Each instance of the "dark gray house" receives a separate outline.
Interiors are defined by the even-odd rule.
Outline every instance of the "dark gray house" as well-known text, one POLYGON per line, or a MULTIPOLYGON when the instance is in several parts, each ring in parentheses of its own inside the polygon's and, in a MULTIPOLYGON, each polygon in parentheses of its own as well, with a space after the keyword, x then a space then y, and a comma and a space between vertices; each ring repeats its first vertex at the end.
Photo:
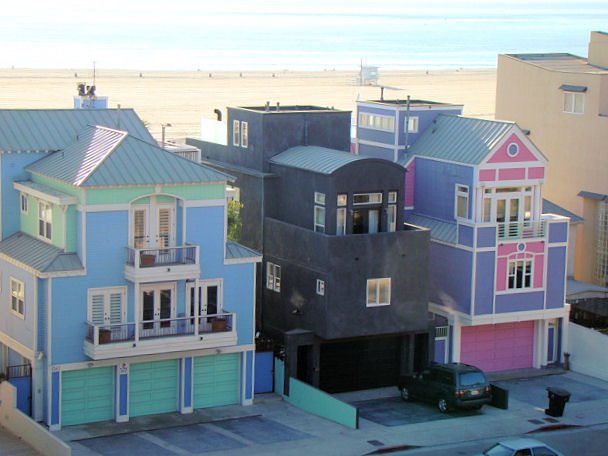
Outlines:
POLYGON ((189 143, 201 148, 204 161, 235 176, 242 204, 243 234, 240 242, 263 252, 264 258, 258 292, 260 330, 283 340, 285 347, 287 376, 293 376, 330 392, 394 385, 399 375, 426 364, 429 358, 428 279, 429 232, 403 222, 405 169, 401 166, 386 160, 350 154, 350 112, 311 106, 267 107, 228 108, 228 146, 190 139, 189 143))

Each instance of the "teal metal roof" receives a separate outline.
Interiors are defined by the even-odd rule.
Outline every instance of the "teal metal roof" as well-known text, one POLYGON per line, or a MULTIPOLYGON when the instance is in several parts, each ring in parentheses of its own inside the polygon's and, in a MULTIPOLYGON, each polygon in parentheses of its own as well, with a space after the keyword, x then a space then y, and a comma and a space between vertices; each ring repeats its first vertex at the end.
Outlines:
POLYGON ((0 152, 19 152, 50 151, 61 150, 76 140, 79 134, 88 125, 100 125, 125 131, 131 135, 151 143, 156 142, 133 109, 86 109, 80 110, 66 109, 21 110, 11 109, 0 109, 0 152))
POLYGON ((80 272, 84 269, 77 255, 73 253, 64 253, 64 251, 50 244, 32 237, 24 233, 18 232, 0 242, 0 253, 41 273, 80 272))
POLYGON ((417 156, 445 160, 465 164, 476 165, 481 163, 510 129, 515 125, 513 122, 497 121, 441 114, 436 119, 433 125, 429 126, 421 136, 411 147, 409 152, 417 156))
POLYGON ((583 218, 552 202, 546 199, 542 199, 542 214, 553 214, 571 218, 570 219, 570 223, 572 224, 584 222, 583 218))
POLYGON ((237 243, 233 241, 226 241, 226 260, 251 260, 260 261, 263 254, 237 243))
POLYGON ((416 214, 409 214, 406 218, 406 223, 415 225, 426 228, 430 230, 431 239, 454 244, 457 242, 457 227, 456 223, 452 223, 416 214))
POLYGON ((133 137, 124 132, 98 126, 96 127, 87 127, 79 136, 78 140, 63 150, 51 154, 28 166, 25 170, 80 187, 103 187, 162 184, 193 184, 205 182, 221 182, 234 179, 233 177, 166 151, 158 146, 133 137))
POLYGON ((374 158, 358 156, 347 152, 316 146, 298 146, 289 149, 271 158, 270 163, 290 167, 302 169, 322 174, 331 174, 346 165, 361 160, 369 160, 374 158))

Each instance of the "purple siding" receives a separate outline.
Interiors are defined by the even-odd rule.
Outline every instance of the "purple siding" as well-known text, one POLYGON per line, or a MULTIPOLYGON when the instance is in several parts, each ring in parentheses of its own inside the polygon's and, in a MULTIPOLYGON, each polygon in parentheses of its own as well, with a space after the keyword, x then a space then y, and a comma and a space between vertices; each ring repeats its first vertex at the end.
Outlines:
POLYGON ((565 279, 566 257, 566 247, 554 247, 548 249, 547 280, 546 288, 547 296, 546 308, 559 308, 564 306, 565 296, 565 279))
POLYGON ((477 247, 479 248, 496 247, 496 229, 493 227, 481 227, 483 228, 478 228, 477 233, 477 247))
POLYGON ((470 313, 471 291, 472 261, 472 253, 467 251, 432 242, 430 252, 430 276, 429 293, 431 301, 449 308, 466 313, 470 313))
POLYGON ((470 226, 459 224, 458 227, 458 243, 469 247, 473 247, 474 241, 474 228, 470 226))
MULTIPOLYGON (((436 161, 416 157, 416 174, 414 202, 418 213, 444 220, 454 221, 455 188, 456 184, 467 185, 472 193, 472 187, 474 171, 472 167, 436 161)), ((472 214, 472 197, 469 197, 469 214, 472 214)))
POLYGON ((494 283, 495 259, 494 252, 477 253, 475 289, 475 315, 493 314, 494 283))
POLYGON ((535 310, 542 310, 544 307, 544 291, 535 291, 537 292, 505 294, 496 296, 496 313, 502 313, 517 312, 535 310))
POLYGON ((568 225, 565 221, 564 223, 553 223, 549 224, 549 242, 551 243, 566 242, 568 234, 568 225))
POLYGON ((358 144, 358 154, 362 156, 377 158, 393 161, 394 159, 394 151, 386 148, 382 147, 373 146, 365 144, 358 144))

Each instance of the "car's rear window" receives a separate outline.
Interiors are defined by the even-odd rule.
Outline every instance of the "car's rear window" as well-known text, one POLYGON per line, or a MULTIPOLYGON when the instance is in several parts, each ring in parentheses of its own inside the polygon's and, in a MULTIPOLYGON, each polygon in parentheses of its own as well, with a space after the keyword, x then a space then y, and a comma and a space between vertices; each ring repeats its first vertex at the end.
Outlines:
POLYGON ((489 456, 511 456, 513 453, 513 451, 507 448, 500 444, 495 445, 489 449, 483 452, 484 455, 489 456))
POLYGON ((486 378, 484 374, 480 372, 467 372, 460 374, 460 386, 469 386, 476 385, 482 383, 486 383, 486 378))

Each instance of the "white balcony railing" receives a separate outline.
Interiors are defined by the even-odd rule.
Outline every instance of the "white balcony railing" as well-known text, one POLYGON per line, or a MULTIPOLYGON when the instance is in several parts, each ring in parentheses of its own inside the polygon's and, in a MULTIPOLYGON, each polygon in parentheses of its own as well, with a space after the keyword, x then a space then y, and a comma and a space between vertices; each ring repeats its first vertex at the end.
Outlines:
POLYGON ((127 265, 131 266, 137 269, 143 268, 160 267, 182 265, 191 265, 199 263, 199 259, 198 246, 194 245, 147 249, 136 249, 131 247, 127 247, 127 265))
POLYGON ((235 314, 231 313, 218 314, 196 317, 185 317, 125 323, 102 325, 96 325, 90 322, 86 322, 87 328, 86 340, 95 346, 118 343, 142 341, 149 339, 199 336, 208 334, 234 331, 235 314), (136 326, 138 326, 138 333, 136 334, 136 326))
POLYGON ((546 233, 546 221, 524 221, 522 222, 498 223, 497 226, 497 235, 498 239, 523 239, 544 238, 546 233))

